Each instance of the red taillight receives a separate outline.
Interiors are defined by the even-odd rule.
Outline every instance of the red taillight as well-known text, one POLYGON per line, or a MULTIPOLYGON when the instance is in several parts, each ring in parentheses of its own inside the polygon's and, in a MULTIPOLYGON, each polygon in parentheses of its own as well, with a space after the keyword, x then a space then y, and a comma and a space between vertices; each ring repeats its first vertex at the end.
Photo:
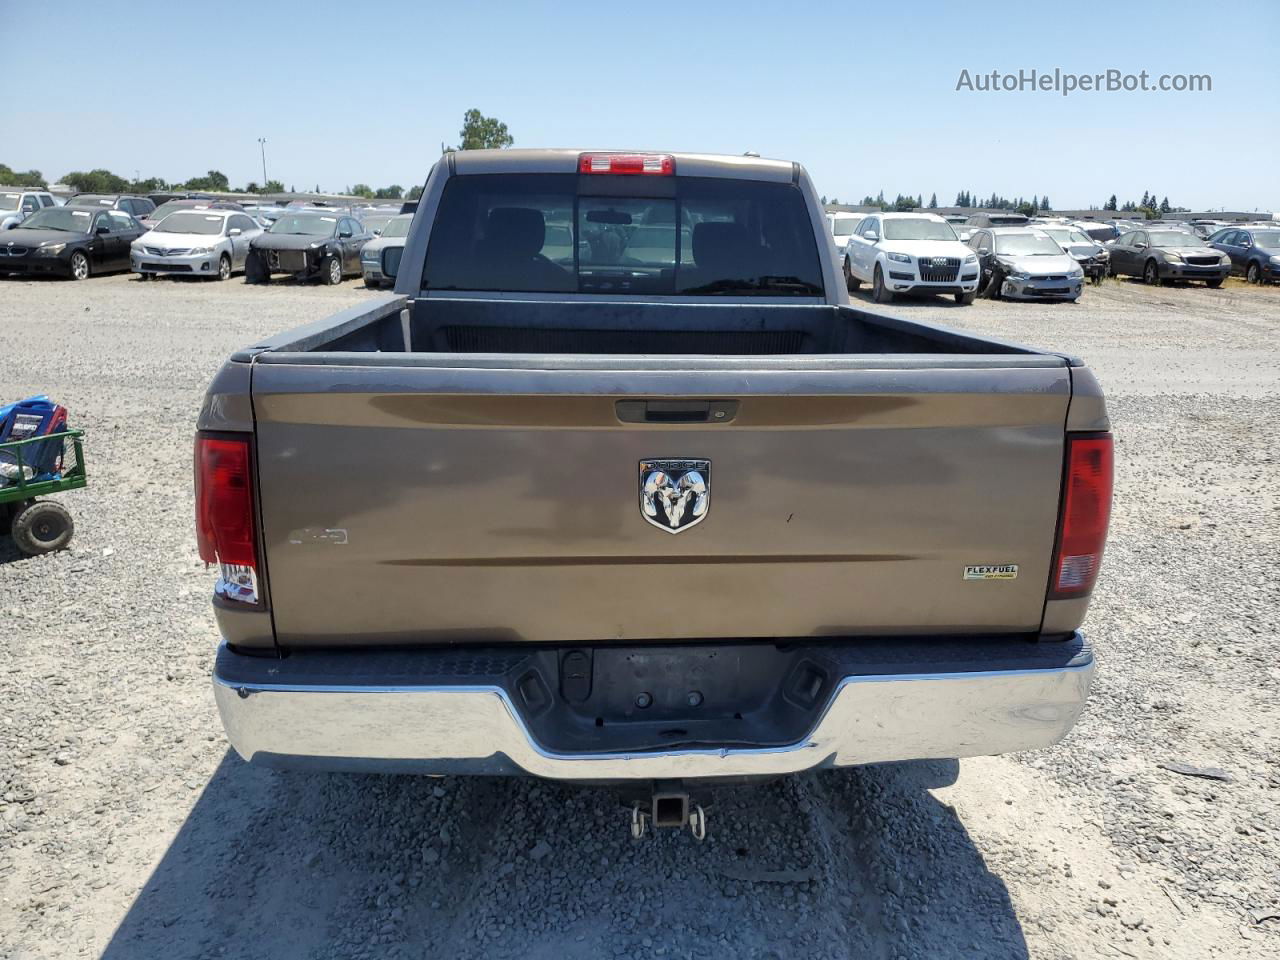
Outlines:
POLYGON ((1101 563, 1110 516, 1113 487, 1113 439, 1109 433, 1068 437, 1065 482, 1049 598, 1066 598, 1086 595, 1092 590, 1101 563))
POLYGON ((674 174, 674 159, 671 155, 637 154, 584 153, 579 158, 579 173, 586 174, 647 175, 670 176, 674 174))
POLYGON ((256 547, 254 533, 252 487, 248 438, 238 439, 199 435, 196 442, 195 461, 195 486, 198 553, 204 562, 253 568, 257 568, 256 547))

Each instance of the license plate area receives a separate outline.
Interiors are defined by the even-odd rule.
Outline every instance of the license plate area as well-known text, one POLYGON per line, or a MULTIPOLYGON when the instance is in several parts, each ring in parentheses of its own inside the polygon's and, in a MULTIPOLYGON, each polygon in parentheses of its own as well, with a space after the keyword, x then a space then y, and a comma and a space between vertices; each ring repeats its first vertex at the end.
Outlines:
POLYGON ((781 745, 799 741, 812 727, 822 706, 829 698, 836 680, 830 666, 804 651, 767 642, 673 646, 581 647, 541 652, 513 684, 514 699, 536 739, 550 750, 587 753, 781 745))

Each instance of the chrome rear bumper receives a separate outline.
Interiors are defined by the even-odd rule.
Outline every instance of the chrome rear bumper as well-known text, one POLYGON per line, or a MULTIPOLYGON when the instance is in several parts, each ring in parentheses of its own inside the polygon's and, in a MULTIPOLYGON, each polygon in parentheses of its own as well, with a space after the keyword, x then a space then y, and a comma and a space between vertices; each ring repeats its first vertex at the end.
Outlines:
POLYGON ((1063 647, 1052 665, 924 673, 872 671, 840 678, 809 734, 787 745, 627 752, 556 752, 539 744, 507 687, 499 683, 406 683, 379 685, 367 676, 352 684, 291 680, 290 659, 257 661, 260 678, 249 680, 228 661, 253 661, 222 648, 214 678, 215 697, 228 737, 239 754, 251 762, 274 767, 441 774, 528 774, 554 779, 595 781, 704 778, 778 775, 817 768, 902 760, 990 755, 1051 746, 1067 734, 1084 708, 1095 666, 1090 646, 1078 634, 1066 642, 1029 644, 1030 648, 1063 647))

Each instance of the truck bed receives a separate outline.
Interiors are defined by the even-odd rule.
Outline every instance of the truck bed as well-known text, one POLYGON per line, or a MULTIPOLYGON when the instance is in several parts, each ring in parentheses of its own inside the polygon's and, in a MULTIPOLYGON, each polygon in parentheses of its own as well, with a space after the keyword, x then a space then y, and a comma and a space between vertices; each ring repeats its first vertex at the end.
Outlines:
POLYGON ((288 358, 260 357, 267 361, 308 362, 293 355, 311 353, 475 354, 693 356, 929 355, 933 364, 947 356, 1029 358, 1037 365, 1062 365, 1061 359, 1022 346, 867 312, 845 305, 663 303, 446 298, 410 299, 385 295, 374 307, 357 307, 265 341, 237 355, 242 360, 259 353, 289 354, 288 358))

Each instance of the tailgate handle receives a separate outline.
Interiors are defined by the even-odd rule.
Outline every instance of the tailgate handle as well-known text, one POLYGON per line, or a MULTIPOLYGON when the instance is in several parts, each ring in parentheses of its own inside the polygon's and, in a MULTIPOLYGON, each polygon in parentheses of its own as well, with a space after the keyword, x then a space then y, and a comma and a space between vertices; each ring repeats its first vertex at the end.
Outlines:
POLYGON ((617 419, 625 423, 727 423, 736 417, 738 402, 731 400, 621 400, 616 402, 617 419))

